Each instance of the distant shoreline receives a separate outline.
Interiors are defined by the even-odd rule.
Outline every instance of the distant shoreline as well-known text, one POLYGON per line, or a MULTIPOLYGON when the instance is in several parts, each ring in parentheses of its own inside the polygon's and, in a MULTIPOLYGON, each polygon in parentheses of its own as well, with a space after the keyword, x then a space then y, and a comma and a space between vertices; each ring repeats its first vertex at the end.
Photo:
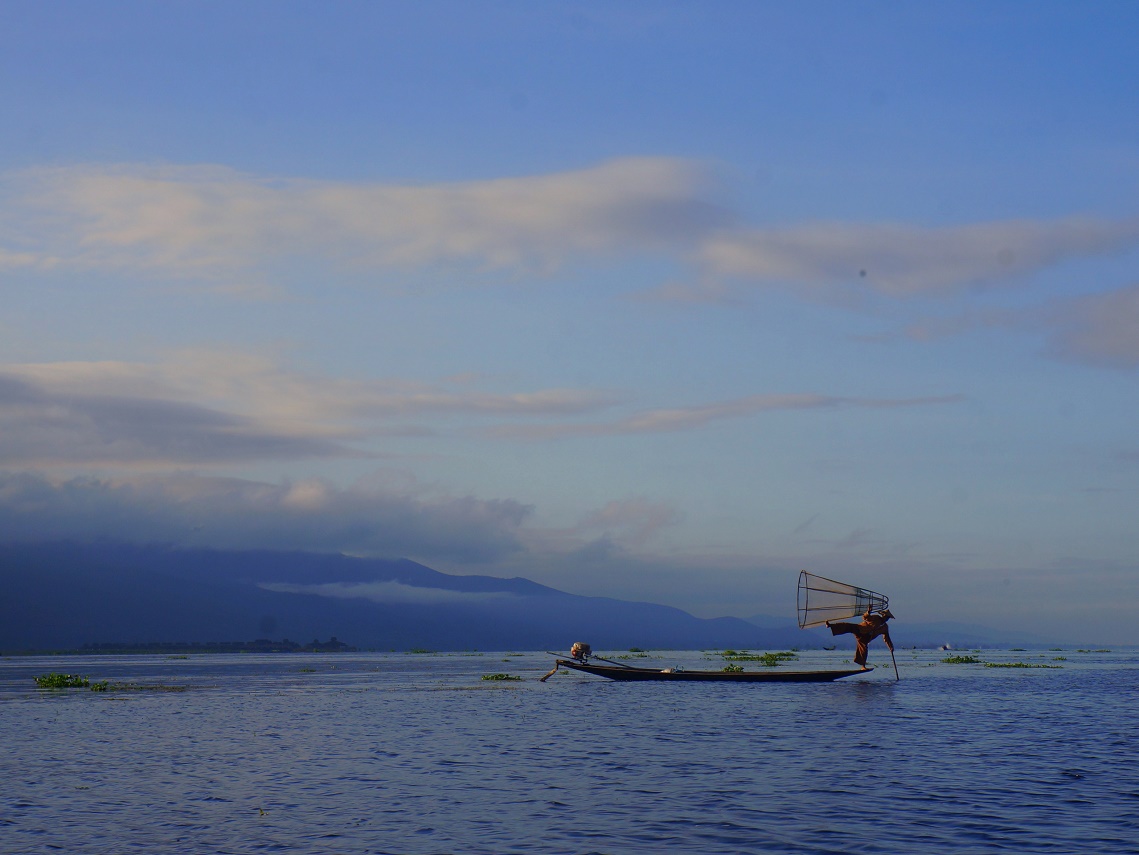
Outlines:
POLYGON ((353 653, 359 650, 333 637, 325 643, 317 640, 307 643, 300 643, 284 639, 277 641, 266 639, 258 639, 253 641, 201 642, 142 642, 138 643, 108 642, 88 643, 79 648, 0 651, 0 656, 118 655, 243 653, 353 653))

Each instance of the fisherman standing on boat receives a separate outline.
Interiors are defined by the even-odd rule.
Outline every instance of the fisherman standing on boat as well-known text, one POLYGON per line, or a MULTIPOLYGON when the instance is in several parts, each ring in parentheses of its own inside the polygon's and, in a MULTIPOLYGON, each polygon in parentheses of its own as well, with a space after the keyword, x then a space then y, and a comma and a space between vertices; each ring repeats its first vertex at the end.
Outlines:
POLYGON ((854 658, 854 662, 860 666, 862 670, 870 670, 866 665, 869 643, 880 635, 892 654, 895 649, 888 630, 887 621, 894 617, 888 608, 875 613, 868 607, 860 624, 841 623, 826 621, 826 626, 831 629, 832 635, 853 634, 856 638, 856 650, 854 658))

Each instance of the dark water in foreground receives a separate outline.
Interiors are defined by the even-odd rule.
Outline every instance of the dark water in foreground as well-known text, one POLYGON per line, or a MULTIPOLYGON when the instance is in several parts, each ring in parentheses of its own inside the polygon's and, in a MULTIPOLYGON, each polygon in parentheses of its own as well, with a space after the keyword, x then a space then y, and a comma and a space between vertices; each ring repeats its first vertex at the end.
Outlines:
MULTIPOLYGON (((378 654, 0 659, 0 853, 636 853, 807 853, 916 852, 1139 853, 1139 652, 991 652, 976 654, 984 660, 1058 664, 1063 669, 998 669, 940 663, 944 653, 899 651, 900 683, 886 670, 832 684, 619 684, 577 674, 536 681, 552 664, 548 656, 378 654), (185 687, 186 691, 39 691, 31 677, 50 671, 81 673, 96 679, 185 687), (479 678, 495 671, 524 676, 525 683, 489 683, 479 678)), ((697 653, 662 654, 661 666, 720 667, 697 653)), ((838 667, 845 653, 805 652, 797 668, 838 667)), ((872 662, 889 655, 876 645, 872 662)))

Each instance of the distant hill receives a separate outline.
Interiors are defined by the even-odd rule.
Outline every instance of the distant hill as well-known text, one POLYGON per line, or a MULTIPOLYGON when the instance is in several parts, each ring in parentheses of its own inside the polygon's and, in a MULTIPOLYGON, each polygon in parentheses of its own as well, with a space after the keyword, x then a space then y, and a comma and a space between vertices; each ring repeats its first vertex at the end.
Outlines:
POLYGON ((570 594, 526 580, 444 574, 410 560, 385 560, 296 552, 196 550, 117 544, 48 543, 0 545, 0 651, 76 649, 86 644, 198 643, 278 638, 304 642, 335 636, 356 648, 387 650, 470 650, 541 649, 567 650, 573 641, 587 641, 600 651, 633 647, 665 649, 808 647, 802 633, 760 627, 736 618, 700 619, 678 609, 660 605, 570 594))

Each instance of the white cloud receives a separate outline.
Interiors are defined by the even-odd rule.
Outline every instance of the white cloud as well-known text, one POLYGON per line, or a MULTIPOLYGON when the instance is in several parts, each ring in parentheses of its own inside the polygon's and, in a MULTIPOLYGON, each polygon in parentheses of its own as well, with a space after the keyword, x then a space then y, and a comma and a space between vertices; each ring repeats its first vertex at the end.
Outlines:
POLYGON ((338 265, 411 267, 441 263, 459 263, 487 269, 551 271, 579 254, 594 256, 690 244, 700 234, 727 221, 727 214, 710 200, 711 185, 702 166, 678 159, 642 157, 616 160, 576 171, 538 176, 419 186, 353 184, 252 176, 219 167, 94 166, 32 170, 9 177, 9 226, 0 233, 0 243, 22 246, 0 257, 27 265, 54 256, 73 266, 162 271, 170 275, 213 276, 273 265, 300 256, 313 256, 338 265))
POLYGON ((890 297, 901 298, 917 295, 944 295, 980 283, 1002 282, 1074 258, 1111 253, 1139 245, 1139 220, 1113 221, 1075 217, 1051 221, 1015 220, 930 228, 898 224, 819 223, 780 229, 737 231, 710 235, 700 249, 699 259, 707 274, 770 282, 818 286, 858 285, 890 297))
POLYGON ((655 291, 655 299, 695 302, 731 300, 733 283, 777 283, 805 290, 854 285, 891 298, 947 295, 975 285, 1007 285, 1041 269, 1073 259, 1113 253, 1139 245, 1139 221, 1072 217, 1053 220, 1020 219, 928 227, 897 223, 815 222, 779 228, 747 228, 719 199, 723 190, 705 164, 676 158, 630 157, 562 173, 443 184, 412 185, 347 183, 251 175, 216 166, 95 165, 31 170, 7 175, 0 210, 0 268, 110 269, 201 280, 209 289, 261 300, 279 294, 277 280, 300 262, 357 270, 412 269, 444 264, 511 273, 549 273, 569 263, 640 254, 695 267, 695 287, 674 279, 655 291))

